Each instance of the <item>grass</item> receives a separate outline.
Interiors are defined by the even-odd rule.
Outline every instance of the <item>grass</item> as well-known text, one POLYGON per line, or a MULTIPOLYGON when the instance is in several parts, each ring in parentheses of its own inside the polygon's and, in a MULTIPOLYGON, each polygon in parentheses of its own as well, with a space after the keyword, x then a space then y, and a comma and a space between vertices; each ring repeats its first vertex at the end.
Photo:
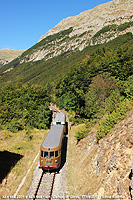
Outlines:
MULTIPOLYGON (((81 124, 77 126, 72 126, 71 130, 69 132, 68 152, 67 160, 68 166, 67 164, 67 169, 66 184, 67 192, 69 195, 82 197, 82 195, 94 194, 98 190, 100 189, 102 182, 101 182, 103 175, 104 177, 104 172, 102 172, 98 177, 95 172, 96 168, 96 162, 93 163, 93 166, 91 166, 92 161, 95 160, 96 153, 99 145, 95 145, 90 148, 89 149, 88 143, 89 139, 87 138, 83 139, 80 143, 77 144, 77 141, 75 137, 76 131, 83 128, 85 124, 81 124), (91 169, 93 168, 94 170, 91 169)), ((95 130, 96 129, 92 130, 92 137, 91 135, 92 139, 96 133, 95 134, 95 130)))
MULTIPOLYGON (((3 152, 8 154, 12 159, 9 164, 7 156, 5 159, 7 162, 3 161, 4 163, 8 163, 9 165, 7 172, 5 173, 5 177, 0 185, 0 192, 1 196, 6 195, 6 196, 13 195, 17 189, 23 178, 30 167, 32 163, 40 148, 40 146, 42 142, 48 131, 49 130, 42 130, 32 129, 34 130, 30 130, 28 134, 24 131, 21 131, 16 133, 12 133, 8 131, 0 131, 0 140, 2 141, 0 144, 0 152, 3 153, 3 152), (19 159, 13 161, 13 155, 18 156, 19 156, 19 159)), ((25 195, 27 190, 30 185, 32 178, 32 174, 36 165, 37 161, 38 162, 38 158, 37 160, 26 179, 24 186, 20 189, 21 195, 25 195)), ((7 165, 3 166, 6 170, 7 166, 7 165)))
MULTIPOLYGON (((75 137, 74 137, 76 133, 77 130, 82 128, 83 125, 79 125, 77 126, 73 126, 71 130, 69 130, 69 134, 68 149, 68 153, 67 160, 68 164, 67 171, 66 184, 67 188, 70 193, 70 195, 77 195, 77 178, 76 173, 77 175, 80 169, 79 168, 79 162, 80 162, 82 161, 76 158, 79 158, 79 155, 76 154, 76 147, 77 149, 76 145, 77 141, 75 137)), ((79 175, 78 177, 78 181, 80 179, 79 175)))

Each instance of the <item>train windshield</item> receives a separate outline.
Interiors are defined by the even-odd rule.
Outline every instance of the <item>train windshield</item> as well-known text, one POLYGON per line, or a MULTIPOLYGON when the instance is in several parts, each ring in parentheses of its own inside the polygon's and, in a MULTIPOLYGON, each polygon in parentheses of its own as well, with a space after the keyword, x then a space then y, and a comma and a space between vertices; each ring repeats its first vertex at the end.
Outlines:
POLYGON ((55 151, 55 157, 58 157, 58 151, 55 151))
POLYGON ((50 152, 50 158, 54 158, 54 152, 50 152))
POLYGON ((44 152, 44 158, 48 158, 48 152, 44 152))
POLYGON ((41 151, 41 157, 43 157, 43 151, 41 151))

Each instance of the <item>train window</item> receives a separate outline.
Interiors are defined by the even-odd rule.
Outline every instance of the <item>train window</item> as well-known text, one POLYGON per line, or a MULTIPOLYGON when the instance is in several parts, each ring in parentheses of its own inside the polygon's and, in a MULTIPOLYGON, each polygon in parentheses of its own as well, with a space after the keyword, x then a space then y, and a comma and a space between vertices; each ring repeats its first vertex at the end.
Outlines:
POLYGON ((41 157, 43 157, 43 151, 41 151, 41 157))
POLYGON ((57 126, 58 124, 61 125, 61 122, 56 122, 57 126))
POLYGON ((55 157, 58 157, 58 151, 55 151, 55 157))
POLYGON ((54 158, 54 152, 50 152, 50 158, 54 158))
POLYGON ((44 158, 48 158, 48 152, 44 152, 44 158))

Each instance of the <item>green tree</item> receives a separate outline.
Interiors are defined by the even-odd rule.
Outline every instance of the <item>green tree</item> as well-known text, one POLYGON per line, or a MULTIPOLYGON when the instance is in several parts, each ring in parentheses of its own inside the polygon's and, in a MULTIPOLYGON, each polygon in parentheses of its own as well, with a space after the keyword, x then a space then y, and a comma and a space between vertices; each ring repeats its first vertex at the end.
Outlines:
POLYGON ((90 118, 98 117, 98 113, 102 111, 106 106, 106 101, 107 99, 113 91, 117 86, 116 81, 113 77, 111 77, 107 74, 98 74, 97 76, 92 79, 92 83, 91 83, 89 91, 86 95, 86 105, 85 107, 87 116, 90 118))
POLYGON ((46 89, 40 86, 34 86, 30 84, 26 84, 26 85, 19 84, 13 85, 14 84, 10 84, 0 89, 0 124, 9 129, 12 131, 16 132, 18 130, 26 129, 27 125, 29 127, 44 128, 48 128, 51 114, 51 112, 49 109, 50 97, 46 89))

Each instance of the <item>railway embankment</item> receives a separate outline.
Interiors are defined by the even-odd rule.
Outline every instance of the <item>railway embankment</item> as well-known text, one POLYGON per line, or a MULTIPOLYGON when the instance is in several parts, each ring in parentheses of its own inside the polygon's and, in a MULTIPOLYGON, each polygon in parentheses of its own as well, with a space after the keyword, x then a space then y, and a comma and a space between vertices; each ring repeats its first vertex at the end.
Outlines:
POLYGON ((0 139, 1 141, 0 146, 1 152, 0 150, 1 157, 0 178, 1 176, 0 191, 0 198, 10 199, 12 198, 14 194, 21 197, 26 196, 26 192, 29 187, 32 180, 32 175, 35 168, 37 164, 39 158, 38 156, 35 162, 34 161, 38 153, 40 146, 41 143, 48 131, 49 130, 39 130, 35 129, 33 130, 28 132, 24 131, 16 132, 18 133, 13 133, 9 131, 6 130, 0 131, 0 139))
MULTIPOLYGON (((59 167, 58 171, 43 171, 43 170, 39 168, 39 162, 37 165, 35 171, 34 169, 33 178, 31 184, 27 192, 26 197, 31 198, 34 200, 39 198, 42 199, 54 199, 59 197, 59 199, 64 199, 65 197, 65 183, 67 167, 66 164, 67 147, 68 135, 68 129, 66 126, 66 130, 62 144, 61 162, 60 169, 59 167)), ((53 113, 53 117, 51 117, 55 120, 56 118, 54 119, 54 113, 61 112, 55 108, 51 106, 50 109, 51 109, 53 113)), ((59 114, 57 121, 62 120, 63 120, 59 114)), ((60 128, 60 125, 56 125, 59 126, 60 128)))
POLYGON ((130 199, 131 165, 133 158, 133 109, 125 119, 118 123, 108 135, 100 140, 98 144, 96 137, 96 129, 94 128, 92 129, 87 138, 85 138, 77 144, 76 138, 74 136, 77 130, 81 129, 83 125, 73 126, 69 133, 68 152, 68 156, 67 161, 68 163, 66 185, 67 190, 67 194, 72 195, 79 197, 85 195, 102 198, 105 198, 130 199))

